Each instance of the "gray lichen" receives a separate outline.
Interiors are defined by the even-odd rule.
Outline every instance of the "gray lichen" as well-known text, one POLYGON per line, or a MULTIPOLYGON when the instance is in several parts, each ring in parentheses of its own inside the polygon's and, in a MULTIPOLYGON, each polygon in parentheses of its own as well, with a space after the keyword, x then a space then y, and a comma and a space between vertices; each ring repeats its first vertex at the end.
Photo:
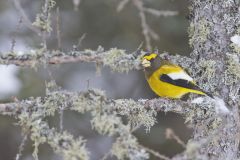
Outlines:
POLYGON ((149 159, 149 154, 143 149, 138 146, 137 139, 130 134, 126 135, 124 135, 117 138, 116 142, 114 143, 111 151, 112 155, 114 155, 119 159, 139 160, 141 160, 149 159))
POLYGON ((54 7, 56 4, 57 3, 53 0, 46 0, 45 3, 45 4, 42 8, 42 13, 37 14, 35 22, 34 21, 32 25, 37 27, 41 29, 41 31, 45 31, 49 33, 52 31, 51 24, 51 16, 50 12, 54 7))
POLYGON ((190 23, 189 31, 188 31, 190 39, 189 40, 189 45, 192 46, 193 46, 193 44, 197 41, 199 43, 205 43, 203 42, 207 41, 207 37, 210 33, 210 28, 211 30, 210 23, 203 18, 198 21, 198 23, 190 23))
POLYGON ((227 59, 228 57, 227 64, 228 62, 226 73, 227 78, 228 76, 227 81, 228 79, 227 84, 231 84, 239 82, 240 78, 240 56, 236 54, 227 54, 227 59))
POLYGON ((140 61, 140 55, 137 60, 134 59, 136 59, 132 54, 128 54, 123 50, 121 50, 114 48, 106 52, 105 53, 103 59, 103 64, 109 66, 113 71, 122 72, 127 72, 133 69, 138 67, 135 66, 139 65, 140 61))
POLYGON ((156 121, 155 117, 157 114, 156 110, 152 109, 154 108, 149 108, 147 111, 146 109, 143 105, 139 104, 132 100, 131 99, 129 100, 128 101, 119 99, 115 101, 118 107, 117 109, 119 114, 127 117, 131 125, 131 126, 135 127, 134 126, 142 125, 146 127, 146 131, 149 132, 151 127, 156 123, 156 121))
POLYGON ((89 152, 87 151, 85 146, 86 140, 85 140, 81 137, 74 139, 72 135, 65 131, 62 133, 60 133, 56 132, 53 136, 55 137, 50 137, 54 139, 53 140, 49 142, 50 146, 52 147, 55 152, 63 156, 64 159, 69 160, 88 160, 89 158, 89 152))

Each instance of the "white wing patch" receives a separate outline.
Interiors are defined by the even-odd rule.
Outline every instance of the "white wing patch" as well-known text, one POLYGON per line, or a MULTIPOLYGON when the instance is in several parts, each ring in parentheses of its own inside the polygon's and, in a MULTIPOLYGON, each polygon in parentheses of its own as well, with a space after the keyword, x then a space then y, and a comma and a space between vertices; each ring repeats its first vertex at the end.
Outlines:
POLYGON ((188 74, 183 71, 181 71, 179 72, 171 73, 167 74, 171 79, 175 80, 179 79, 183 79, 189 81, 193 81, 193 78, 188 75, 188 74))

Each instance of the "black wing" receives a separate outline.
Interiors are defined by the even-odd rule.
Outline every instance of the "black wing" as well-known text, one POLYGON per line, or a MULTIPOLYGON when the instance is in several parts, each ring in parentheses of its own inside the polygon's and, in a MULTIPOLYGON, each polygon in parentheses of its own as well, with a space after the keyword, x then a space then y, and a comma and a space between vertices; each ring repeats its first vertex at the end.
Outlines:
POLYGON ((174 80, 169 76, 166 74, 164 74, 160 76, 160 80, 164 82, 166 82, 170 84, 172 84, 176 86, 182 87, 195 90, 199 90, 202 91, 198 86, 191 82, 187 80, 182 79, 178 79, 174 80))
POLYGON ((198 87, 198 86, 191 82, 187 80, 182 79, 178 79, 174 80, 166 74, 163 74, 160 76, 160 80, 164 82, 166 82, 170 84, 172 84, 176 86, 182 87, 195 90, 201 91, 208 95, 209 97, 213 98, 213 96, 207 92, 204 91, 198 87))

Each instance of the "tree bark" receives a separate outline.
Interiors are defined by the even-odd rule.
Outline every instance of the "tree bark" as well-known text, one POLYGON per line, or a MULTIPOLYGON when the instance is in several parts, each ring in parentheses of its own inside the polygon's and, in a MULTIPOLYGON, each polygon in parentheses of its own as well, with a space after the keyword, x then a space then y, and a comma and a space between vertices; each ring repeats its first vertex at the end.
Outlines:
POLYGON ((206 118, 198 122, 191 124, 194 130, 193 139, 189 141, 186 151, 182 154, 175 157, 172 159, 212 159, 233 160, 238 158, 239 150, 238 152, 239 144, 239 115, 238 110, 239 104, 239 93, 240 83, 238 75, 234 73, 231 67, 239 68, 239 54, 235 51, 231 44, 230 38, 237 33, 237 29, 239 29, 240 23, 240 9, 239 0, 190 0, 190 27, 189 31, 190 37, 190 44, 193 48, 191 55, 195 62, 191 68, 193 68, 191 72, 195 74, 195 76, 199 78, 200 85, 207 90, 211 91, 216 96, 221 97, 232 112, 231 114, 223 116, 215 115, 210 115, 206 118), (231 57, 235 57, 236 62, 234 65, 231 57), (211 66, 212 72, 208 71, 211 66), (208 82, 208 85, 203 85, 208 82))

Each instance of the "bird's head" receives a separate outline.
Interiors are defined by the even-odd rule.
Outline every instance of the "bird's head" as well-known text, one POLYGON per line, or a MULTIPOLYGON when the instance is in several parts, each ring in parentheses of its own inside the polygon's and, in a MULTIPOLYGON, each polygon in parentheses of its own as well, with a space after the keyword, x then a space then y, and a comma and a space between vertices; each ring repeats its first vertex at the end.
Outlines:
POLYGON ((155 71, 160 67, 162 62, 163 62, 159 55, 156 53, 148 53, 146 54, 142 57, 141 64, 144 69, 144 70, 146 77, 147 77, 151 76, 154 72, 155 71))
POLYGON ((142 59, 141 64, 143 68, 146 68, 155 67, 156 63, 159 63, 159 57, 157 53, 148 53, 146 54, 142 57, 142 59))

